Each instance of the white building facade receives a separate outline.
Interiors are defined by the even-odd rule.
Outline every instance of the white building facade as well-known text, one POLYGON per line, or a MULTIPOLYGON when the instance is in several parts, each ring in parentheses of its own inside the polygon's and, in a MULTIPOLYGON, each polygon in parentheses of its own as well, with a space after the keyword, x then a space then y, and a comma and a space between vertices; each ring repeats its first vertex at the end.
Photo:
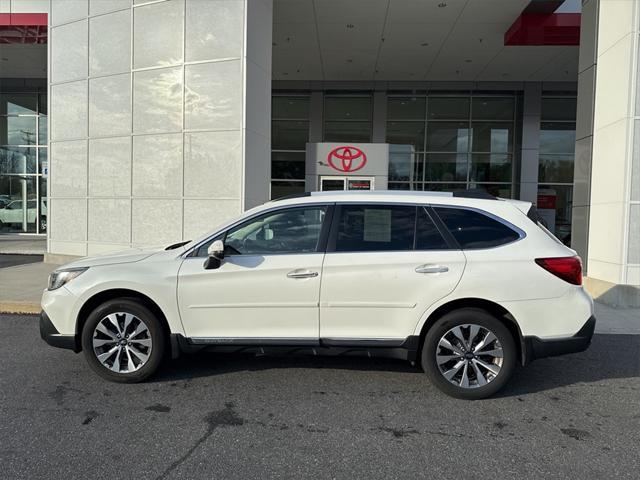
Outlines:
POLYGON ((637 304, 640 281, 640 146, 638 76, 640 2, 628 0, 543 1, 539 0, 49 0, 0 0, 0 42, 1 58, 0 201, 20 212, 0 225, 0 232, 47 233, 49 254, 77 256, 173 242, 194 237, 250 207, 279 196, 305 191, 308 144, 389 144, 386 188, 426 190, 483 189, 500 196, 534 201, 558 237, 582 254, 591 291, 614 304, 637 304))

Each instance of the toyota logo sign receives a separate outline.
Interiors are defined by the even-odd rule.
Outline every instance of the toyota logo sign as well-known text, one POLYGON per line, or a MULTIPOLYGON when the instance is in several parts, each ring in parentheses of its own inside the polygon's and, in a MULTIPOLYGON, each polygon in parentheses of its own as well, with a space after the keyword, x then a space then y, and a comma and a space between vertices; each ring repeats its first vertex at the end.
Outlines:
POLYGON ((335 170, 343 172, 354 172, 363 168, 367 162, 367 158, 364 152, 359 148, 352 146, 339 146, 330 151, 327 157, 328 165, 335 170))

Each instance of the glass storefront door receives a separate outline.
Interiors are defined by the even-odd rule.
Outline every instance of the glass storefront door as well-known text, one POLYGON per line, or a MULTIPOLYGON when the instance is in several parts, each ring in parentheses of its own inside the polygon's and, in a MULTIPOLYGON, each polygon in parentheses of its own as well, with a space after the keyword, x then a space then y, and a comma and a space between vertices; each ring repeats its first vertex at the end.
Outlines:
POLYGON ((352 191, 359 190, 370 190, 374 189, 374 177, 328 176, 321 176, 318 188, 321 191, 335 191, 348 190, 352 191))
POLYGON ((47 184, 48 164, 47 160, 46 95, 35 91, 26 91, 12 92, 0 91, 0 233, 46 233, 47 225, 47 184))

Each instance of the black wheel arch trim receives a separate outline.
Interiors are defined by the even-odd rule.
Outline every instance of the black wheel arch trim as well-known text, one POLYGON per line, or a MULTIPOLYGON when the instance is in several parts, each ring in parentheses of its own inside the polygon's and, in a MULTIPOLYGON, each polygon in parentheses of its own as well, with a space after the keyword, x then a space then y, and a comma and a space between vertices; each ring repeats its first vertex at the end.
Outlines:
POLYGON ((428 331, 435 323, 441 317, 455 310, 470 308, 477 308, 485 311, 502 321, 512 335, 516 344, 521 365, 527 364, 527 349, 522 332, 518 323, 510 312, 504 306, 492 301, 475 297, 466 297, 452 300, 437 307, 429 316, 423 325, 419 336, 417 336, 418 340, 417 355, 422 347, 422 343, 428 331))

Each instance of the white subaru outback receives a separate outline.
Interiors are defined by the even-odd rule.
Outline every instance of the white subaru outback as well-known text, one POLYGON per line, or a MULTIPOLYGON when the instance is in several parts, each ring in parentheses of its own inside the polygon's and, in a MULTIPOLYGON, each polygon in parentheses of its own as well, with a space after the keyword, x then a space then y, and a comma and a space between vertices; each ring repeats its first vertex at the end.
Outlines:
POLYGON ((575 252, 562 244, 541 225, 532 204, 467 193, 389 192, 327 192, 306 194, 263 204, 197 240, 175 244, 161 250, 139 251, 82 259, 53 272, 42 298, 41 337, 51 345, 84 352, 89 365, 103 378, 121 382, 140 382, 155 372, 164 357, 202 349, 267 353, 302 352, 318 355, 344 355, 356 353, 393 357, 420 363, 432 382, 446 394, 472 400, 489 396, 505 385, 518 362, 525 364, 537 358, 582 351, 589 346, 595 326, 592 298, 583 290, 581 263, 575 252))

